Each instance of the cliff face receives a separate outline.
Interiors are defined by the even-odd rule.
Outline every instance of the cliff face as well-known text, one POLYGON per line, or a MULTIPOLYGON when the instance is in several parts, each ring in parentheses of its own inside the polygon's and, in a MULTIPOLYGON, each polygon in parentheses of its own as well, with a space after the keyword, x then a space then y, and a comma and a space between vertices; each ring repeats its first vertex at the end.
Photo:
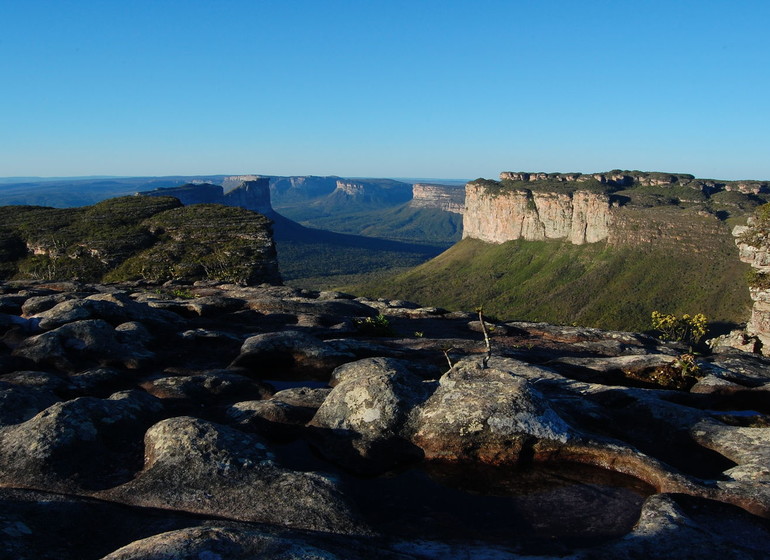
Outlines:
POLYGON ((222 204, 229 206, 234 206, 243 208, 264 214, 271 214, 273 211, 271 204, 269 182, 269 178, 256 178, 256 179, 242 181, 238 186, 224 194, 222 204))
POLYGON ((269 179, 265 177, 247 176, 238 176, 225 179, 225 184, 232 187, 226 193, 222 186, 211 184, 187 184, 177 187, 158 189, 136 193, 142 196, 169 196, 177 198, 182 204, 187 205, 206 203, 239 207, 265 214, 269 214, 273 211, 270 200, 269 179))
POLYGON ((751 265, 753 274, 749 289, 753 304, 750 318, 743 333, 732 333, 726 345, 747 349, 751 351, 760 351, 765 355, 770 355, 770 284, 768 280, 770 276, 770 233, 767 228, 768 224, 767 216, 760 218, 755 217, 749 218, 747 226, 736 226, 733 231, 739 251, 740 260, 751 265))
POLYGON ((349 202, 371 204, 384 204, 389 205, 403 203, 409 201, 412 196, 411 184, 385 180, 379 181, 356 181, 337 179, 336 188, 329 196, 330 201, 337 203, 344 203, 349 202))
POLYGON ((337 177, 301 176, 293 176, 289 177, 270 177, 270 183, 271 199, 276 208, 280 208, 282 204, 304 201, 331 194, 336 188, 337 177))
POLYGON ((421 184, 414 184, 412 189, 413 197, 410 206, 417 208, 433 208, 453 213, 462 214, 464 210, 464 206, 465 194, 464 189, 460 188, 443 185, 421 184))
POLYGON ((521 239, 528 240, 564 239, 574 244, 591 243, 608 239, 613 221, 612 206, 608 195, 581 191, 570 193, 551 193, 516 190, 500 194, 490 194, 483 184, 472 182, 466 185, 463 229, 463 237, 469 237, 492 243, 521 239))

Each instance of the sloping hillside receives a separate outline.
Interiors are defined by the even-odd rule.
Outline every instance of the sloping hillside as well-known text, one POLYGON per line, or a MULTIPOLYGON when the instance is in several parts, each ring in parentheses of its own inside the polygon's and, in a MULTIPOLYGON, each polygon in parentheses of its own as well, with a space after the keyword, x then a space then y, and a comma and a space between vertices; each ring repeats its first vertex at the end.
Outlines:
POLYGON ((491 244, 472 239, 465 239, 434 259, 410 271, 366 285, 350 286, 346 288, 357 294, 417 301, 424 305, 439 306, 454 310, 483 307, 486 312, 501 319, 543 321, 624 330, 644 330, 650 328, 650 315, 653 309, 678 314, 703 312, 713 321, 730 323, 746 321, 751 304, 745 280, 747 266, 738 262, 736 249, 727 238, 719 242, 721 249, 708 253, 678 252, 654 248, 644 251, 628 246, 612 246, 605 243, 574 245, 558 241, 512 241, 500 244, 491 244))

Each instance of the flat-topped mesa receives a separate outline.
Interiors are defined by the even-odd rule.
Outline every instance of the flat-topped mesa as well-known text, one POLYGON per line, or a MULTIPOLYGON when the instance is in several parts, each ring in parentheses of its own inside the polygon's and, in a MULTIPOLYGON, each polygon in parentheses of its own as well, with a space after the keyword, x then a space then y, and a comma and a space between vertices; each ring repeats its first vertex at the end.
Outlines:
POLYGON ((676 173, 631 171, 612 170, 607 172, 583 174, 577 173, 513 172, 509 171, 501 172, 499 176, 501 181, 523 182, 530 183, 543 181, 573 183, 595 182, 612 187, 656 186, 664 188, 669 187, 687 187, 707 194, 722 191, 736 191, 745 194, 758 194, 762 192, 770 192, 770 183, 766 181, 717 181, 709 179, 697 179, 693 175, 676 173))
POLYGON ((340 202, 345 201, 385 203, 395 204, 408 202, 412 196, 411 184, 396 181, 380 180, 360 180, 338 179, 336 183, 336 190, 329 195, 340 202))
POLYGON ((199 184, 189 183, 178 187, 162 188, 135 193, 142 196, 169 196, 177 198, 184 205, 207 203, 220 204, 228 206, 240 207, 260 213, 269 215, 273 213, 270 199, 269 178, 253 176, 240 176, 238 181, 233 181, 236 177, 228 177, 224 182, 235 186, 226 191, 222 186, 207 183, 199 184))
POLYGON ((222 181, 222 186, 225 192, 227 192, 239 186, 242 182, 247 181, 254 181, 263 178, 259 175, 248 174, 250 175, 241 175, 231 176, 225 177, 222 181))
POLYGON ((256 178, 242 181, 233 189, 225 192, 224 197, 223 204, 230 206, 236 206, 264 214, 269 215, 273 213, 270 195, 269 179, 265 177, 256 178))
POLYGON ((410 206, 417 208, 433 208, 453 213, 462 214, 464 210, 465 192, 463 188, 444 185, 428 184, 422 184, 418 183, 413 185, 412 191, 413 197, 410 206))
POLYGON ((608 195, 578 190, 572 193, 534 192, 525 189, 508 191, 504 193, 491 195, 483 183, 471 182, 466 185, 463 219, 463 238, 469 237, 492 243, 500 243, 519 239, 530 240, 563 239, 577 245, 602 241, 609 237, 613 219, 612 206, 608 195))

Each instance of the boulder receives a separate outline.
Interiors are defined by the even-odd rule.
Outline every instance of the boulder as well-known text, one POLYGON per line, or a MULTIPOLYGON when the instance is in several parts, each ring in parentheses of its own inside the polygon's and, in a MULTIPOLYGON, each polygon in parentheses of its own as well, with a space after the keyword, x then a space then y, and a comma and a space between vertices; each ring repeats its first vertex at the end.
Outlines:
POLYGON ((241 367, 249 369, 262 379, 326 379, 336 367, 355 358, 351 353, 338 351, 328 344, 312 335, 295 331, 283 331, 252 336, 243 343, 239 355, 229 367, 241 367))
POLYGON ((157 400, 148 395, 134 391, 116 394, 108 399, 86 397, 55 403, 27 421, 0 429, 0 484, 78 493, 108 486, 131 477, 141 464, 141 457, 135 453, 145 429, 156 419, 161 409, 157 400))
POLYGON ((412 419, 412 442, 424 451, 426 458, 445 461, 475 461, 491 464, 512 464, 526 463, 539 454, 545 456, 580 437, 580 433, 560 417, 531 381, 513 375, 509 372, 493 368, 483 368, 480 362, 468 360, 457 364, 439 380, 439 387, 419 409, 412 419))
POLYGON ((278 439, 295 437, 301 433, 300 429, 311 420, 317 409, 292 405, 277 399, 272 398, 267 400, 242 401, 234 404, 226 409, 226 415, 234 421, 236 427, 242 430, 257 433, 272 438, 278 439))
POLYGON ((47 365, 69 372, 76 371, 85 365, 119 365, 129 368, 137 368, 154 358, 154 354, 146 349, 138 343, 121 342, 115 329, 108 323, 100 319, 86 319, 68 323, 45 333, 27 338, 12 352, 14 356, 26 358, 37 364, 47 365))
POLYGON ((9 383, 4 378, 0 382, 0 427, 24 422, 60 400, 50 390, 9 383))
POLYGON ((421 452, 409 442, 408 421, 414 409, 428 397, 432 386, 410 372, 405 362, 387 358, 370 358, 343 365, 334 372, 335 385, 311 421, 311 440, 318 451, 328 459, 350 469, 366 472, 381 472, 400 464, 421 458, 421 452))
POLYGON ((766 558, 770 552, 770 531, 767 524, 734 507, 712 501, 671 494, 658 494, 649 497, 644 504, 639 520, 631 532, 622 539, 575 554, 569 559, 580 560, 592 560, 598 558, 610 558, 620 560, 634 560, 638 559, 663 560, 674 558, 685 560, 700 560, 706 558, 719 558, 723 560, 738 560, 766 558))
POLYGON ((70 385, 68 381, 63 375, 39 371, 28 371, 22 370, 0 375, 0 381, 6 383, 41 390, 45 392, 52 392, 65 391, 69 389, 70 385))
POLYGON ((21 310, 23 316, 28 317, 41 313, 50 309, 56 305, 70 299, 74 299, 76 298, 75 294, 61 293, 54 293, 52 294, 33 296, 27 298, 22 305, 21 310))
POLYGON ((168 328, 180 322, 181 318, 175 313, 159 309, 155 309, 147 305, 135 301, 127 294, 122 292, 91 295, 83 299, 74 299, 66 300, 45 311, 36 314, 31 317, 38 320, 40 329, 50 330, 72 322, 87 319, 100 319, 114 325, 131 321, 138 321, 147 326, 159 328, 168 328))
POLYGON ((177 530, 153 536, 130 544, 106 556, 102 560, 175 560, 179 559, 202 560, 252 560, 258 558, 277 560, 369 560, 374 558, 384 560, 411 560, 414 556, 387 550, 381 543, 347 537, 343 540, 329 535, 293 534, 270 532, 263 529, 223 526, 209 523, 204 526, 177 530))
POLYGON ((130 504, 214 515, 236 520, 275 523, 290 527, 349 534, 366 532, 343 495, 329 477, 313 472, 298 472, 280 467, 262 439, 231 428, 190 417, 174 417, 160 422, 147 431, 145 438, 145 469, 128 483, 105 492, 103 496, 130 504))
POLYGON ((238 400, 250 398, 255 399, 267 398, 274 393, 274 389, 267 384, 226 370, 213 370, 194 375, 165 376, 144 381, 141 385, 147 392, 161 399, 167 399, 184 400, 197 403, 221 402, 238 400))

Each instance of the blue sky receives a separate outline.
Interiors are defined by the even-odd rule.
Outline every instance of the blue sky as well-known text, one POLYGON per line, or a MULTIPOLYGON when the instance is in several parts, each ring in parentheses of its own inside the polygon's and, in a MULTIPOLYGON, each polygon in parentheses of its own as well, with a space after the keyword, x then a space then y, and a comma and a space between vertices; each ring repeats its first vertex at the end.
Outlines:
POLYGON ((261 174, 460 178, 493 177, 504 170, 592 172, 617 168, 691 173, 699 177, 770 179, 770 2, 764 1, 399 1, 193 1, 3 0, 0 13, 0 176, 261 174))

